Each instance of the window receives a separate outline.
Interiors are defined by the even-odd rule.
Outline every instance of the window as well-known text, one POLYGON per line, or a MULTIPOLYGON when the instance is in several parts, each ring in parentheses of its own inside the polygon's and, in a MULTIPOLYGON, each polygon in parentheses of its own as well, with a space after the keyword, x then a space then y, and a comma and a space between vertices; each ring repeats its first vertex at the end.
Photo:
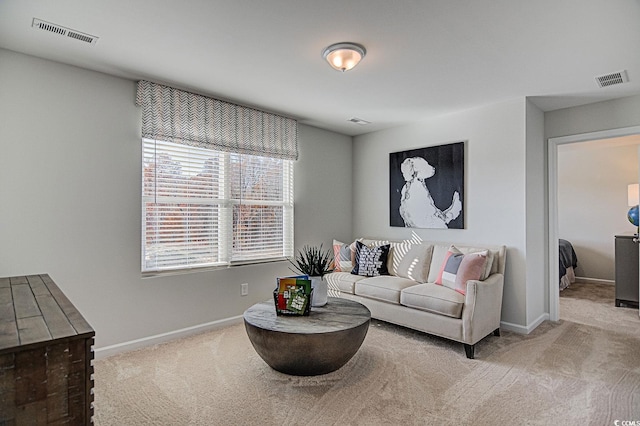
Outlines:
POLYGON ((143 154, 142 191, 142 271, 148 273, 206 267, 215 267, 282 259, 293 255, 293 162, 298 158, 297 137, 297 120, 143 80, 138 83, 136 102, 141 108, 141 127, 143 154))
POLYGON ((293 255, 293 161, 255 155, 232 153, 175 143, 143 138, 143 158, 142 189, 143 199, 142 272, 148 272, 230 265, 242 263, 280 259, 293 255))

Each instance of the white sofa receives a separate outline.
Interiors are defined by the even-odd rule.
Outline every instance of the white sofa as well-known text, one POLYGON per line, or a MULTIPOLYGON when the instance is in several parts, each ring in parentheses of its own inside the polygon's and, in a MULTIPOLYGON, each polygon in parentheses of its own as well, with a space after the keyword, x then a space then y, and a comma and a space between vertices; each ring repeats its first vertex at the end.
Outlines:
MULTIPOLYGON (((342 271, 325 274, 329 295, 358 301, 370 309, 373 318, 410 328, 463 343, 467 357, 473 360, 475 344, 490 334, 499 335, 506 254, 505 246, 474 247, 448 243, 375 241, 360 239, 367 247, 375 247, 389 243, 390 247, 387 263, 389 274, 370 277, 351 274, 351 262, 342 262, 342 271), (439 275, 448 252, 452 246, 463 254, 486 252, 486 269, 479 280, 467 280, 465 294, 448 287, 434 283, 439 275)), ((354 248, 355 242, 348 246, 354 248)))

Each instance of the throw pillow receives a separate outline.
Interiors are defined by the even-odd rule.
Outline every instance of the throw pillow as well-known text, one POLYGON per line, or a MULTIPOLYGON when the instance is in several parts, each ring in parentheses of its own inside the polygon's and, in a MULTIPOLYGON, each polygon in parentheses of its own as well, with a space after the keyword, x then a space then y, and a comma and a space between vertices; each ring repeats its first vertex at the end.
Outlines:
POLYGON ((466 254, 470 254, 478 252, 481 253, 486 253, 487 258, 485 268, 481 277, 480 276, 480 280, 484 280, 491 275, 494 261, 494 255, 492 251, 488 249, 482 248, 471 248, 473 247, 462 248, 462 249, 451 244, 450 249, 458 253, 466 254))
POLYGON ((390 240, 379 240, 367 238, 358 238, 360 239, 356 240, 361 242, 368 247, 381 246, 385 245, 390 244, 390 240))
POLYGON ((392 275, 410 279, 417 282, 422 283, 427 282, 428 271, 431 260, 431 255, 433 246, 429 244, 425 244, 413 243, 409 241, 405 241, 397 243, 391 243, 391 247, 389 255, 389 270, 392 275))
POLYGON ((468 280, 480 280, 484 273, 487 261, 488 251, 477 252, 464 254, 452 246, 447 253, 435 283, 452 289, 462 294, 466 294, 466 285, 468 280))
POLYGON ((355 255, 355 251, 351 249, 351 245, 335 240, 333 240, 334 264, 333 272, 338 272, 342 271, 346 272, 350 272, 353 268, 353 262, 355 255))
POLYGON ((355 265, 351 273, 355 275, 370 276, 389 275, 387 264, 387 262, 390 246, 389 244, 381 246, 369 247, 359 241, 356 241, 355 265))

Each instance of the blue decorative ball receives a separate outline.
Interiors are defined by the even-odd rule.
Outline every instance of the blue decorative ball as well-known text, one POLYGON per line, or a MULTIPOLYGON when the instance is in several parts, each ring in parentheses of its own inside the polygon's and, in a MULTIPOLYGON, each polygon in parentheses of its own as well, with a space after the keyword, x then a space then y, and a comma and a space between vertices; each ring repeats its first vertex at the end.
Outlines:
POLYGON ((639 226, 639 206, 637 205, 633 207, 628 211, 627 217, 630 223, 631 223, 635 226, 639 226))

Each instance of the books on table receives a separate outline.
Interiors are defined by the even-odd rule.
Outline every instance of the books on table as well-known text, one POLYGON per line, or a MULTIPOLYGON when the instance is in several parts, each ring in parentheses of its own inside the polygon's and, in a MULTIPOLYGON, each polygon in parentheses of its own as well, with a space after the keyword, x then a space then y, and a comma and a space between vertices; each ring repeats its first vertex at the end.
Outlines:
POLYGON ((278 285, 274 293, 274 301, 276 305, 276 310, 278 314, 307 315, 311 304, 311 281, 307 275, 300 275, 302 276, 284 277, 277 278, 278 285))

